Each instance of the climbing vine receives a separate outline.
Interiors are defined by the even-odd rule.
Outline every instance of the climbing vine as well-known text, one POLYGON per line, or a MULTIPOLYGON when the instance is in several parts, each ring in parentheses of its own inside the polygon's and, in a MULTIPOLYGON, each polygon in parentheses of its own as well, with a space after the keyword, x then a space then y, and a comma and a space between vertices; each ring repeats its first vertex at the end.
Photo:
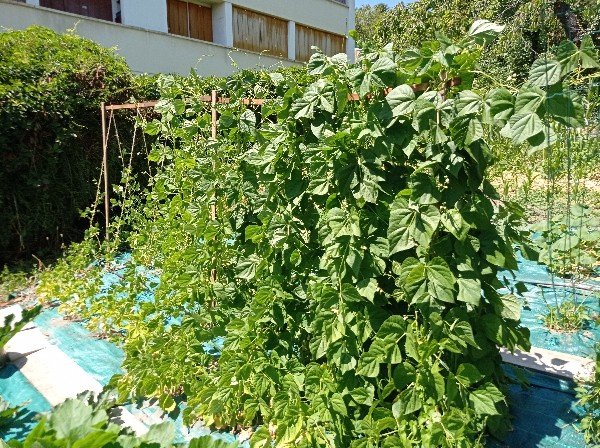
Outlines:
MULTIPOLYGON (((518 227, 524 210, 500 199, 485 175, 493 161, 486 142, 486 131, 494 126, 516 144, 528 144, 532 151, 545 151, 554 143, 554 125, 580 127, 579 97, 563 88, 563 81, 575 67, 549 55, 533 64, 528 82, 515 92, 502 88, 482 94, 472 91, 473 71, 484 46, 499 34, 503 27, 481 20, 457 43, 442 37, 411 51, 395 53, 390 46, 363 56, 357 64, 349 65, 344 55, 329 57, 317 52, 310 60, 304 81, 274 74, 254 93, 266 99, 262 107, 247 106, 236 100, 249 94, 247 84, 228 85, 231 102, 219 105, 218 139, 210 137, 210 111, 197 95, 165 77, 162 82, 163 97, 156 110, 162 117, 146 125, 146 131, 159 137, 149 157, 158 167, 128 240, 132 256, 123 269, 123 281, 95 296, 65 297, 66 304, 108 332, 119 331, 126 354, 123 374, 112 381, 124 396, 154 396, 167 411, 174 408, 179 397, 187 400, 185 415, 218 428, 253 427, 252 446, 311 447, 473 446, 481 443, 487 430, 497 436, 509 428, 505 375, 501 367, 499 347, 529 349, 528 331, 519 324, 521 303, 513 294, 500 294, 501 278, 517 267, 513 245, 528 246, 518 227)), ((570 52, 569 61, 585 60, 577 47, 570 52)))

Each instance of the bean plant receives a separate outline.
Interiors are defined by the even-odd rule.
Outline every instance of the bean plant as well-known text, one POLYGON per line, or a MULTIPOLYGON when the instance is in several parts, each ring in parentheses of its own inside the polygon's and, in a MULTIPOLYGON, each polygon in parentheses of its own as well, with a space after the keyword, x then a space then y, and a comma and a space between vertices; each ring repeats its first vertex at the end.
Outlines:
MULTIPOLYGON (((246 84, 228 84, 230 103, 218 105, 218 138, 210 137, 211 112, 196 92, 168 77, 161 79, 162 99, 155 109, 162 117, 146 125, 146 131, 158 137, 150 156, 157 169, 142 206, 134 212, 137 227, 130 233, 131 261, 122 281, 95 298, 79 295, 65 298, 69 307, 103 328, 124 334, 124 374, 112 380, 123 396, 157 397, 164 410, 174 409, 178 398, 186 399, 185 419, 224 429, 253 428, 251 446, 356 448, 429 446, 462 447, 481 445, 486 432, 499 436, 510 427, 506 394, 508 381, 501 367, 500 347, 529 349, 529 333, 520 324, 520 303, 513 295, 500 293, 499 271, 506 277, 517 267, 513 245, 527 246, 519 227, 524 210, 512 203, 501 201, 485 174, 493 162, 485 137, 485 128, 497 128, 515 143, 545 152, 553 143, 552 123, 579 127, 578 112, 579 97, 563 89, 563 80, 573 68, 549 54, 533 65, 529 81, 515 92, 502 88, 481 94, 471 89, 479 55, 503 28, 487 21, 477 21, 462 40, 454 42, 442 36, 415 49, 398 54, 389 46, 363 56, 353 65, 342 55, 328 57, 318 51, 308 63, 309 80, 270 76, 271 87, 255 91, 266 100, 261 107, 243 105, 238 99, 249 94, 246 84)), ((578 61, 579 50, 574 49, 569 60, 578 61)))

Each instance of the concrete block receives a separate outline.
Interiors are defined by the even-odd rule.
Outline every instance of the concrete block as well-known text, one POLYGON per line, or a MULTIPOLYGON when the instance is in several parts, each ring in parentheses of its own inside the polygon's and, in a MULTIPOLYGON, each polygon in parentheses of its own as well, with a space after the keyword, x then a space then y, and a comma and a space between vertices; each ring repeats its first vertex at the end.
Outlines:
POLYGON ((80 392, 91 391, 97 394, 103 390, 102 385, 86 372, 62 351, 51 345, 36 352, 17 359, 14 364, 28 380, 48 401, 53 406, 59 404, 68 398, 75 398, 80 392))
POLYGON ((518 350, 512 353, 505 349, 501 349, 501 355, 504 362, 535 371, 556 375, 560 377, 581 381, 592 379, 594 372, 595 362, 591 359, 535 347, 528 352, 518 350))
POLYGON ((47 337, 43 334, 39 328, 35 327, 29 327, 31 328, 21 330, 5 345, 4 350, 10 361, 14 361, 20 358, 51 346, 51 345, 47 337))

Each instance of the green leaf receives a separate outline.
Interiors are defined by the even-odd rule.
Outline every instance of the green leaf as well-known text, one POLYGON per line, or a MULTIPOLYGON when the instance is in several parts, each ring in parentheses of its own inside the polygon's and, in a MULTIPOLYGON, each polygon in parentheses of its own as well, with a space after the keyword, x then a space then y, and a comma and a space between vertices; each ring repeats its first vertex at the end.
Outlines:
POLYGON ((544 129, 543 123, 537 114, 533 113, 528 113, 524 114, 519 114, 512 116, 509 122, 512 140, 516 144, 520 144, 524 142, 528 139, 541 133, 544 129))
POLYGON ((581 67, 584 69, 591 69, 600 68, 600 62, 598 58, 598 51, 592 39, 591 35, 587 35, 582 38, 580 46, 579 54, 581 67))
POLYGON ((516 114, 536 113, 543 104, 546 98, 545 92, 541 88, 526 85, 519 90, 514 105, 514 109, 516 114))
POLYGON ((360 387, 352 390, 350 393, 351 398, 358 404, 369 406, 373 405, 374 393, 374 386, 370 385, 364 387, 360 387))
POLYGON ((484 377, 474 365, 469 363, 464 363, 458 366, 456 375, 456 379, 462 384, 466 387, 470 386, 482 380, 484 377))
POLYGON ((251 109, 247 109, 241 114, 238 128, 241 132, 248 133, 253 133, 256 129, 256 116, 251 109))
POLYGON ((394 417, 398 419, 405 415, 411 414, 421 409, 423 404, 423 400, 419 393, 417 392, 416 388, 412 387, 401 392, 398 399, 392 406, 392 410, 394 417))
POLYGON ((248 257, 244 259, 240 259, 236 267, 236 277, 242 279, 246 280, 250 280, 254 278, 256 274, 257 269, 260 262, 260 258, 255 254, 253 254, 248 257))
POLYGON ((395 387, 399 390, 404 390, 409 384, 413 383, 416 379, 416 372, 414 367, 408 362, 404 362, 395 366, 393 373, 393 379, 395 387))
POLYGON ((486 98, 486 105, 489 109, 489 113, 492 119, 502 124, 506 123, 510 118, 514 112, 514 106, 515 100, 512 94, 506 88, 497 88, 489 92, 486 98))
POLYGON ((379 375, 380 363, 384 361, 383 356, 380 354, 369 350, 369 351, 363 353, 360 357, 357 368, 357 374, 373 378, 377 377, 379 375))
POLYGON ((386 56, 380 56, 375 62, 371 68, 371 73, 376 76, 377 80, 382 87, 385 87, 389 85, 395 84, 397 64, 393 60, 386 56))
MULTIPOLYGON (((259 426, 256 431, 252 434, 251 441, 252 446, 258 448, 263 448, 270 447, 273 441, 270 435, 268 428, 264 426, 259 426)), ((200 446, 195 447, 198 448, 205 448, 200 446)), ((207 437, 213 437, 211 436, 204 436, 207 437)))
POLYGON ((487 20, 478 20, 473 23, 468 32, 468 35, 477 43, 482 44, 486 44, 492 41, 506 28, 502 25, 496 24, 487 20))
POLYGON ((563 76, 573 71, 578 68, 579 62, 579 54, 577 46, 570 40, 563 40, 559 45, 557 51, 557 57, 563 69, 561 73, 563 76))
POLYGON ((496 404, 500 403, 504 401, 504 396, 500 390, 492 383, 487 383, 474 391, 469 396, 469 400, 476 413, 480 415, 499 415, 499 411, 497 409, 496 404))
POLYGON ((291 111, 294 115, 294 119, 307 118, 314 118, 316 109, 320 108, 330 113, 334 112, 335 97, 332 84, 323 79, 321 79, 308 86, 302 97, 297 100, 292 104, 291 111))
POLYGON ((357 283, 356 288, 359 294, 370 301, 373 302, 378 285, 376 280, 372 278, 368 279, 363 279, 357 283))
POLYGON ((73 442, 83 438, 92 431, 93 411, 92 407, 79 400, 69 399, 57 406, 50 417, 49 423, 59 438, 69 440, 73 442))
POLYGON ((467 130, 465 137, 465 144, 470 145, 476 141, 483 138, 483 128, 482 124, 478 118, 474 118, 469 120, 468 119, 467 130))
POLYGON ((148 432, 142 436, 142 440, 150 444, 154 444, 159 446, 162 448, 171 448, 175 437, 175 429, 172 423, 167 421, 162 423, 150 426, 148 432))
POLYGON ((452 325, 451 330, 449 337, 453 340, 460 343, 461 345, 466 346, 465 343, 474 347, 479 347, 474 338, 473 331, 471 325, 466 321, 457 321, 452 325))
POLYGON ((404 116, 410 116, 414 109, 414 103, 415 95, 413 89, 407 85, 401 85, 396 87, 387 94, 386 101, 392 111, 393 117, 404 116))
POLYGON ((457 281, 459 290, 457 300, 468 303, 478 307, 482 295, 481 284, 478 279, 458 278, 457 281))
POLYGON ((406 329, 406 322, 402 316, 391 316, 382 324, 377 333, 377 337, 382 339, 391 338, 395 341, 399 340, 405 333, 406 329))
POLYGON ((428 283, 429 294, 440 301, 452 303, 455 301, 454 296, 454 285, 456 281, 454 276, 445 260, 440 257, 434 257, 426 266, 426 273, 429 284, 428 283))
POLYGON ((520 300, 514 294, 509 294, 501 296, 501 308, 500 313, 503 318, 516 321, 520 321, 521 315, 522 305, 520 300))
POLYGON ((72 446, 72 448, 100 448, 104 447, 117 439, 118 435, 119 435, 117 431, 113 432, 101 431, 97 430, 90 433, 82 438, 77 440, 72 446))
POLYGON ((459 93, 458 97, 455 102, 455 105, 457 109, 459 117, 467 115, 474 115, 478 113, 482 105, 482 100, 480 96, 470 90, 466 90, 459 93))
POLYGON ((541 58, 535 61, 532 66, 529 73, 529 81, 533 86, 542 87, 546 87, 551 86, 557 83, 561 80, 561 72, 562 68, 560 62, 554 59, 541 58))
POLYGON ((430 205, 419 207, 409 206, 408 200, 399 194, 390 207, 390 217, 388 231, 388 238, 390 245, 390 255, 402 251, 407 250, 418 245, 424 247, 429 246, 432 236, 437 229, 441 218, 437 207, 430 205))
POLYGON ((340 415, 347 417, 348 415, 346 404, 341 394, 335 392, 329 399, 329 404, 334 412, 340 415))
POLYGON ((456 238, 460 241, 464 241, 470 229, 469 224, 464 220, 460 211, 456 209, 449 209, 443 214, 441 218, 441 222, 445 229, 449 232, 456 238))

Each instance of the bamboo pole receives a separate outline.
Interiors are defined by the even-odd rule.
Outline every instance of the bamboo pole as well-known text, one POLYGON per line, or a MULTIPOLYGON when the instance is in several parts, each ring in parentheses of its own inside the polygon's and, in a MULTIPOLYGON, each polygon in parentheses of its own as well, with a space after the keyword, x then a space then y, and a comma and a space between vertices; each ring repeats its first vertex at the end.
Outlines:
POLYGON ((101 106, 102 134, 103 162, 104 193, 105 193, 104 201, 105 215, 105 238, 108 242, 109 238, 109 190, 108 167, 108 157, 106 119, 106 105, 102 101, 101 106))

